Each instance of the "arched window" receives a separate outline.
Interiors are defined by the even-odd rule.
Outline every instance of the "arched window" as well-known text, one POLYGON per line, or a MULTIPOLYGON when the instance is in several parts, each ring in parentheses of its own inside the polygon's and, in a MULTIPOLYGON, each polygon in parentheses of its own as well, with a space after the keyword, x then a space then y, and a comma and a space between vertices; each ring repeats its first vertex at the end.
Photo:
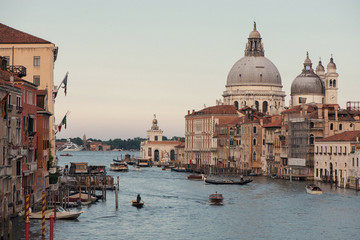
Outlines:
POLYGON ((237 100, 236 102, 235 100, 234 105, 236 108, 237 109, 239 109, 239 105, 237 100))
POLYGON ((339 124, 339 130, 342 130, 342 124, 339 124))
POLYGON ((310 128, 314 128, 314 122, 310 122, 310 128))
POLYGON ((310 144, 314 144, 314 135, 312 134, 310 134, 309 141, 310 144))
POLYGON ((332 87, 333 83, 332 85, 332 80, 330 80, 329 84, 330 82, 330 87, 332 87))
POLYGON ((336 80, 334 78, 333 83, 333 87, 336 87, 336 80))
POLYGON ((156 149, 154 152, 154 161, 159 161, 159 150, 156 149))
POLYGON ((265 101, 264 100, 262 108, 264 114, 265 113, 268 111, 268 103, 269 102, 265 101))
POLYGON ((333 130, 333 123, 331 123, 330 126, 330 130, 333 130))
POLYGON ((255 106, 257 111, 259 111, 259 102, 257 101, 255 101, 255 106))
POLYGON ((256 144, 256 139, 254 137, 253 142, 254 147, 256 144))
POLYGON ((175 160, 175 152, 176 151, 172 150, 170 152, 170 160, 173 160, 171 161, 175 160))
POLYGON ((255 163, 256 159, 256 152, 254 150, 253 155, 253 160, 255 163))

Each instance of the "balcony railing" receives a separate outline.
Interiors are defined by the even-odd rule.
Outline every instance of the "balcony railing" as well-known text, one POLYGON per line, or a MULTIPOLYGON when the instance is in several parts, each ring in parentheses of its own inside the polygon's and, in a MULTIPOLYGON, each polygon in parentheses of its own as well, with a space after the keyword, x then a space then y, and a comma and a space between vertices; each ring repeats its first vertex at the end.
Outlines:
POLYGON ((8 111, 11 112, 13 108, 13 105, 12 104, 8 104, 8 111))
POLYGON ((26 67, 19 65, 9 65, 11 66, 7 66, 7 71, 17 74, 17 76, 21 78, 22 77, 26 76, 26 67))
POLYGON ((16 106, 16 109, 18 113, 22 113, 23 107, 21 106, 16 106))

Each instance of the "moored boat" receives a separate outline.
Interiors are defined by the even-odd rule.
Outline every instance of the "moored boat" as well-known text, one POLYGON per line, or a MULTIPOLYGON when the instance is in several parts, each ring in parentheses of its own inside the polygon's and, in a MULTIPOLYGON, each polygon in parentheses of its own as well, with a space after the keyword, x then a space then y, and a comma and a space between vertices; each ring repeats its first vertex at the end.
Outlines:
POLYGON ((81 203, 81 204, 86 205, 86 204, 94 202, 98 200, 99 199, 95 196, 90 195, 90 197, 89 199, 89 194, 85 193, 82 193, 76 192, 69 195, 68 200, 70 202, 78 202, 80 199, 81 203))
POLYGON ((217 204, 221 204, 223 200, 223 196, 222 194, 218 194, 217 192, 215 193, 210 195, 209 197, 209 201, 212 203, 217 204))
POLYGON ((71 154, 67 153, 65 154, 60 154, 60 156, 74 156, 71 154))
MULTIPOLYGON (((56 209, 56 219, 76 219, 84 212, 82 211, 77 212, 67 211, 62 208, 63 207, 58 206, 56 209)), ((40 212, 31 213, 29 214, 29 218, 32 219, 42 219, 42 211, 38 211, 40 212)), ((50 209, 45 211, 45 219, 49 219, 51 214, 52 215, 54 216, 54 209, 50 209)))
POLYGON ((201 181, 205 179, 205 176, 202 174, 198 175, 200 174, 194 174, 190 175, 186 178, 189 180, 201 181))
POLYGON ((253 181, 252 179, 240 180, 224 179, 226 180, 221 179, 217 180, 213 179, 207 179, 206 177, 205 181, 206 183, 213 184, 226 184, 243 185, 249 183, 253 181))
POLYGON ((122 162, 113 162, 115 163, 111 163, 110 166, 110 170, 113 171, 128 171, 128 165, 126 163, 122 162))
POLYGON ((150 159, 148 158, 137 158, 136 161, 136 165, 140 167, 148 167, 152 166, 150 164, 150 159))
POLYGON ((186 172, 186 169, 183 167, 177 167, 175 168, 171 168, 171 171, 180 172, 186 172))
POLYGON ((310 194, 321 194, 323 193, 321 188, 317 186, 314 184, 310 184, 305 187, 306 188, 306 192, 310 194))

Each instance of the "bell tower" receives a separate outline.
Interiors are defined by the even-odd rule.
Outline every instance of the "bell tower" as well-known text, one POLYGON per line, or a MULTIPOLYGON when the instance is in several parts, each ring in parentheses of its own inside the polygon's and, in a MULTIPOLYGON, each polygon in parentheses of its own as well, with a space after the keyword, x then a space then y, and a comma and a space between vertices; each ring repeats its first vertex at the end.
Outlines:
POLYGON ((336 65, 333 60, 333 56, 331 56, 330 61, 327 66, 327 71, 325 75, 325 103, 328 104, 338 104, 338 78, 339 74, 336 71, 336 65))
POLYGON ((154 114, 154 118, 152 122, 152 126, 150 130, 147 131, 147 136, 149 141, 162 141, 162 137, 163 131, 160 129, 159 128, 157 124, 158 124, 158 122, 156 118, 156 114, 154 114))

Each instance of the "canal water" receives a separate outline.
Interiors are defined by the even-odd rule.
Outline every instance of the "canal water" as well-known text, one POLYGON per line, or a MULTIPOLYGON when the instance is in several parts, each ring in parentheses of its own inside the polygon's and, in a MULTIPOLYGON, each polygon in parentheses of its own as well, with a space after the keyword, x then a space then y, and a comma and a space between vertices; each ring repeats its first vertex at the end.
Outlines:
MULTIPOLYGON (((76 221, 57 220, 54 227, 54 239, 191 239, 360 239, 360 193, 352 190, 341 189, 322 184, 324 195, 310 195, 305 192, 305 185, 309 182, 290 182, 285 180, 262 177, 254 177, 254 182, 241 186, 210 185, 200 181, 188 181, 186 173, 163 171, 159 167, 145 168, 140 171, 135 171, 131 165, 128 172, 107 172, 115 178, 120 175, 119 208, 115 210, 115 199, 114 192, 108 190, 106 202, 100 201, 92 205, 81 207, 84 212, 76 221), (208 201, 208 196, 216 191, 224 195, 224 205, 211 205, 208 201), (131 202, 140 193, 145 205, 141 210, 131 206, 131 202)), ((94 165, 104 165, 109 166, 113 159, 127 152, 72 152, 72 157, 59 157, 59 165, 63 166, 70 162, 87 162, 94 165)), ((16 239, 24 239, 24 220, 18 217, 13 220, 14 235, 16 239)), ((41 220, 32 220, 30 225, 31 239, 41 239, 41 220)), ((49 221, 46 221, 46 231, 48 240, 49 221)), ((138 156, 140 152, 128 152, 133 155, 138 156)))

